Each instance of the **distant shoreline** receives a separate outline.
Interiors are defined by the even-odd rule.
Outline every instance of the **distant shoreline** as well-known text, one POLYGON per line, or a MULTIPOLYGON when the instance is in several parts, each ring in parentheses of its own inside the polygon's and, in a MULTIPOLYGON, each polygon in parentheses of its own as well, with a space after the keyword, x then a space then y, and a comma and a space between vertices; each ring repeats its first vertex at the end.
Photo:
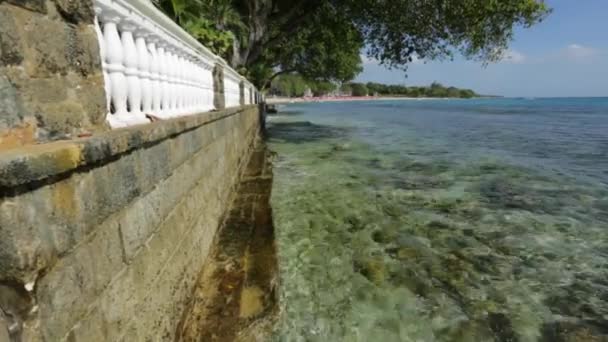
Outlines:
MULTIPOLYGON (((299 97, 295 98, 283 97, 266 97, 266 104, 277 104, 300 103, 308 103, 331 102, 343 102, 366 101, 395 100, 405 100, 409 101, 422 100, 437 100, 458 99, 462 99, 464 98, 451 97, 406 97, 390 96, 384 97, 364 96, 360 97, 348 96, 342 96, 338 97, 299 97)), ((475 98, 481 98, 480 96, 475 98)))

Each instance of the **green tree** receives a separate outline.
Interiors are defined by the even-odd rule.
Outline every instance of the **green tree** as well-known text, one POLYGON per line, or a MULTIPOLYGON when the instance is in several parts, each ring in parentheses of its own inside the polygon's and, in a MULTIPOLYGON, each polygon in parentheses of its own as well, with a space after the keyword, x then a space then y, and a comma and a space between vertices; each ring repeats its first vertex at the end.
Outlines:
POLYGON ((337 89, 336 85, 328 81, 314 81, 310 83, 310 87, 315 97, 316 96, 324 96, 329 94, 333 92, 337 89))
POLYGON ((460 90, 460 95, 458 95, 462 98, 470 98, 478 96, 473 90, 467 89, 462 89, 464 90, 460 90))
POLYGON ((350 83, 343 83, 340 87, 340 92, 344 93, 342 94, 347 94, 352 93, 353 89, 352 84, 350 83))
POLYGON ((357 97, 366 96, 368 95, 368 89, 366 85, 361 83, 351 83, 352 89, 352 95, 357 97))
POLYGON ((541 21, 550 11, 542 0, 397 0, 388 1, 368 0, 155 0, 158 5, 208 47, 221 54, 233 67, 249 76, 259 86, 267 86, 275 74, 297 72, 309 79, 339 82, 352 79, 361 69, 360 51, 365 47, 366 54, 387 66, 405 69, 414 58, 429 59, 450 59, 458 52, 468 58, 489 62, 499 60, 512 37, 515 26, 529 27, 541 21))
POLYGON ((271 86, 271 93, 276 95, 290 97, 299 97, 303 96, 308 86, 304 79, 300 75, 292 74, 285 74, 275 78, 271 86))

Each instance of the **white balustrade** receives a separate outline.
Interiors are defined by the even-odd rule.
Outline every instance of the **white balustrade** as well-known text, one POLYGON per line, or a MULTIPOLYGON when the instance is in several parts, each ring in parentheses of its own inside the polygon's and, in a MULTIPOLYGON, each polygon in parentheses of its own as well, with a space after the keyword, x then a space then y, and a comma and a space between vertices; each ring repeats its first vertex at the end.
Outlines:
POLYGON ((227 108, 240 106, 240 84, 242 77, 235 71, 226 65, 224 65, 224 85, 225 105, 227 108))
MULTIPOLYGON (((223 60, 213 54, 151 4, 150 0, 95 0, 95 29, 98 35, 108 110, 107 120, 111 127, 122 127, 150 122, 154 118, 164 119, 209 111, 214 109, 214 95, 212 71, 215 63, 220 63, 224 68, 224 89, 226 107, 240 106, 240 83, 243 79, 237 72, 227 66, 223 60)), ((253 103, 256 91, 249 82, 245 81, 245 104, 253 103)))
POLYGON ((252 100, 252 95, 251 84, 247 83, 245 84, 244 97, 244 103, 245 105, 249 105, 253 103, 252 100))

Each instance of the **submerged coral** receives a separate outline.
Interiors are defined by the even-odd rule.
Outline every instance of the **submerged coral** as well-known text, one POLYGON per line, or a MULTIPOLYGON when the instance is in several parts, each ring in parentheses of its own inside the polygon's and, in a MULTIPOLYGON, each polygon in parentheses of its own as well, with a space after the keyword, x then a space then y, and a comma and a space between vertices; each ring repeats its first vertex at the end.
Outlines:
POLYGON ((270 145, 281 157, 275 166, 275 183, 272 197, 280 265, 282 318, 276 328, 276 339, 290 341, 367 341, 371 339, 386 341, 597 341, 608 339, 608 271, 606 197, 592 187, 496 161, 481 160, 477 163, 463 163, 403 156, 379 149, 332 127, 319 128, 316 124, 296 124, 296 141, 286 139, 285 124, 279 124, 277 136, 270 127, 270 145))

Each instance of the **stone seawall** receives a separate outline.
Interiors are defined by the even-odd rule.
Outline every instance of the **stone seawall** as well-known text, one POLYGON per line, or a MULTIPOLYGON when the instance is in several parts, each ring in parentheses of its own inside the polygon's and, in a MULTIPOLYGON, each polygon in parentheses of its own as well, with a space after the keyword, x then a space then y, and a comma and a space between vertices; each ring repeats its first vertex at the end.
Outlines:
POLYGON ((0 308, 0 341, 9 327, 14 341, 168 341, 174 339, 177 323, 207 255, 216 231, 221 224, 260 127, 260 114, 257 106, 247 106, 102 133, 89 138, 29 146, 0 152, 0 308))
POLYGON ((106 104, 102 66, 96 34, 93 24, 95 15, 92 1, 78 0, 0 0, 0 150, 30 144, 78 137, 84 134, 97 133, 108 129, 106 122, 106 104))

